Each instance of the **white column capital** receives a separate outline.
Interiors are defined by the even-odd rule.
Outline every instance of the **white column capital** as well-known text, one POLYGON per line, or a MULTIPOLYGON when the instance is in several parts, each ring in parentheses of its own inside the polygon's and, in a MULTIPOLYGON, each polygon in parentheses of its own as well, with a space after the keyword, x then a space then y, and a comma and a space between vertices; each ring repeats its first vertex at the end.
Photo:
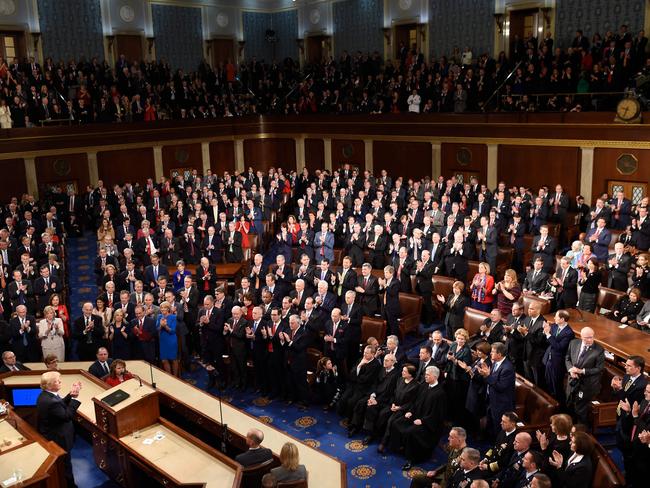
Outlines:
POLYGON ((487 186, 492 189, 497 187, 498 161, 498 144, 487 144, 487 186))

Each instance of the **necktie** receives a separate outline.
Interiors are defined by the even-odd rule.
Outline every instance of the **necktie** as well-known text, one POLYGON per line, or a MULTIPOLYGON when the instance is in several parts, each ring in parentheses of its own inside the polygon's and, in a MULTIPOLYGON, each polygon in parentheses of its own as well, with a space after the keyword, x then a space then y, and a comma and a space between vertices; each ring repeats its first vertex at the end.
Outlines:
POLYGON ((588 346, 583 346, 578 357, 576 364, 578 367, 578 365, 581 366, 585 356, 589 348, 588 346))
POLYGON ((109 374, 109 369, 106 362, 103 362, 102 365, 103 369, 106 374, 109 374))

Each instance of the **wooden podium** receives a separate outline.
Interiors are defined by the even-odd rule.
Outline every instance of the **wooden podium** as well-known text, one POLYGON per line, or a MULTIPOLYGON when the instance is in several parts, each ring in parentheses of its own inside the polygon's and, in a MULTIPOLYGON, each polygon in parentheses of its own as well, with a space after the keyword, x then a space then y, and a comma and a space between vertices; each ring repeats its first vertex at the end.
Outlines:
POLYGON ((112 388, 93 398, 97 425, 101 430, 116 437, 121 438, 134 432, 148 427, 157 422, 160 416, 158 392, 145 384, 141 385, 138 379, 130 379, 119 385, 112 388), (101 400, 119 389, 127 393, 129 397, 112 407, 101 400))

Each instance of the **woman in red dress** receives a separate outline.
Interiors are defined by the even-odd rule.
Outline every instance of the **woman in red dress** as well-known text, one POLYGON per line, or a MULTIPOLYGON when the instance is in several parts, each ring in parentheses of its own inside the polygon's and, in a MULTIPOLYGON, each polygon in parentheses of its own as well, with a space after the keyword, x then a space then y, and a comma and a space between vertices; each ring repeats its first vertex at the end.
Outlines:
POLYGON ((235 224, 235 230, 240 232, 242 236, 242 248, 245 250, 249 248, 249 242, 248 235, 250 231, 250 222, 247 221, 246 217, 242 215, 239 220, 235 224))
POLYGON ((114 359, 110 366, 110 371, 108 376, 104 380, 109 386, 113 387, 118 385, 130 379, 134 378, 134 376, 126 371, 126 364, 123 360, 119 359, 114 359))
POLYGON ((64 331, 64 337, 65 339, 69 338, 70 334, 69 323, 70 318, 69 313, 65 304, 61 302, 60 297, 58 294, 55 293, 50 296, 49 305, 53 307, 55 312, 55 317, 61 319, 63 323, 64 331))

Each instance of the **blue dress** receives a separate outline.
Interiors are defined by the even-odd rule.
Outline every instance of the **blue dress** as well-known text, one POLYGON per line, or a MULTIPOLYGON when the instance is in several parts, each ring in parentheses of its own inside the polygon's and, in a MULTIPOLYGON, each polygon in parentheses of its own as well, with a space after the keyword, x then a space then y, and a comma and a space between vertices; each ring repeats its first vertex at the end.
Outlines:
POLYGON ((161 314, 157 317, 156 327, 159 332, 160 358, 162 360, 176 360, 178 353, 178 346, 176 332, 176 314, 171 314, 166 316, 167 321, 167 325, 170 329, 169 332, 160 325, 163 315, 161 314))
POLYGON ((184 280, 185 276, 190 276, 191 278, 191 274, 186 268, 182 274, 178 271, 176 271, 173 275, 173 284, 174 292, 176 293, 182 289, 184 288, 184 280))

